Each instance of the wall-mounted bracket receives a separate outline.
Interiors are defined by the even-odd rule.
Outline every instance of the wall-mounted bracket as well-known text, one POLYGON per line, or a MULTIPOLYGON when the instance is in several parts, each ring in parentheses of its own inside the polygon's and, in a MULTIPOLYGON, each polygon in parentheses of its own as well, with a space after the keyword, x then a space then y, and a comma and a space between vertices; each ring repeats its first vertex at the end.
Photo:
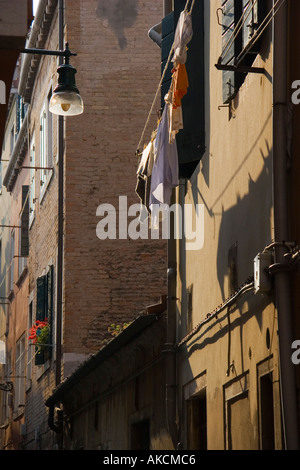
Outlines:
POLYGON ((241 73, 246 73, 244 74, 250 73, 265 74, 265 72, 266 72, 264 68, 247 66, 239 65, 226 65, 221 64, 217 63, 219 64, 215 64, 215 66, 218 70, 231 71, 241 73))

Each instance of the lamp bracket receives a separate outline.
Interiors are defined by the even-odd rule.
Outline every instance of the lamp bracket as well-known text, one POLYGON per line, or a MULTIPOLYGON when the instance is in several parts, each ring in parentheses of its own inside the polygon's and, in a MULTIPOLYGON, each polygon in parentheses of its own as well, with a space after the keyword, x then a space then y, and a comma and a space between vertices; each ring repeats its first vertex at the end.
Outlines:
POLYGON ((60 50, 56 51, 43 49, 29 48, 25 48, 20 51, 22 53, 34 54, 55 56, 64 57, 67 64, 69 63, 69 58, 72 56, 76 56, 77 54, 70 51, 68 43, 68 41, 65 46, 65 50, 60 50))

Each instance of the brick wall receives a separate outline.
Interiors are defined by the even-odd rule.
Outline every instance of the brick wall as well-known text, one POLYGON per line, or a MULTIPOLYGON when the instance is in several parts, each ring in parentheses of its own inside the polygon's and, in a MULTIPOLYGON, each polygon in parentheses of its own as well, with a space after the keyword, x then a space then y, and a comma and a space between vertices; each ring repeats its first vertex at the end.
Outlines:
MULTIPOLYGON (((99 221, 95 211, 101 203, 111 203, 117 208, 119 196, 128 196, 128 206, 138 202, 135 190, 138 160, 135 154, 159 81, 160 65, 160 50, 148 37, 148 30, 162 19, 162 1, 156 0, 150 3, 142 1, 124 2, 129 8, 122 13, 132 12, 132 19, 125 17, 123 36, 120 25, 115 26, 112 15, 107 18, 98 6, 105 3, 94 0, 65 0, 66 36, 71 50, 79 55, 70 60, 77 70, 76 80, 85 105, 85 112, 80 116, 67 118, 65 124, 65 195, 63 341, 63 376, 68 375, 87 355, 101 347, 106 336, 111 337, 106 328, 113 323, 120 324, 134 319, 145 306, 157 302, 166 291, 166 240, 98 240, 95 227, 99 221), (136 10, 130 10, 130 5, 136 6, 136 10)), ((29 278, 29 298, 33 303, 34 316, 36 304, 36 279, 44 273, 50 263, 54 265, 54 307, 56 312, 58 165, 57 118, 53 115, 53 153, 54 167, 52 178, 42 199, 40 191, 40 170, 36 172, 35 186, 36 196, 34 219, 30 231, 29 278)), ((27 394, 26 409, 27 432, 24 446, 29 449, 52 448, 54 437, 49 435, 45 400, 55 387, 55 364, 52 360, 50 368, 44 371, 43 367, 33 367, 32 386, 27 394)), ((34 87, 30 113, 30 136, 35 132, 36 166, 40 164, 39 118, 43 103, 51 85, 55 86, 57 78, 57 59, 52 57, 42 57, 34 87)), ((52 50, 58 48, 58 22, 55 16, 45 48, 52 50)), ((154 112, 145 135, 147 141, 156 125, 156 113, 154 112)))
MULTIPOLYGON (((66 1, 67 39, 71 49, 79 53, 71 62, 77 69, 76 81, 85 104, 85 113, 73 119, 68 119, 66 129, 66 196, 65 309, 64 351, 75 353, 89 352, 99 347, 109 325, 113 323, 120 324, 133 319, 143 307, 159 300, 166 288, 166 242, 149 240, 99 240, 96 235, 96 226, 100 219, 96 214, 97 206, 104 203, 112 204, 118 210, 119 196, 128 196, 128 206, 138 202, 135 190, 138 160, 135 154, 159 81, 160 65, 160 49, 148 38, 148 30, 162 19, 162 2, 158 0, 152 2, 128 1, 121 7, 116 8, 117 2, 110 2, 109 8, 104 8, 105 1, 66 1)), ((156 125, 156 112, 147 127, 145 139, 149 138, 156 125)))

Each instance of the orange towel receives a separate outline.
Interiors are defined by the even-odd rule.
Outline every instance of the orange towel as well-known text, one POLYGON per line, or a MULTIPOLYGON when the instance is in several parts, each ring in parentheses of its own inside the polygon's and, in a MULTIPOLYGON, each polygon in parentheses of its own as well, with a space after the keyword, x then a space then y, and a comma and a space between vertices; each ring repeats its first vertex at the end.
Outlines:
POLYGON ((175 109, 179 106, 181 106, 181 101, 183 97, 187 92, 188 86, 189 86, 188 77, 185 64, 179 64, 172 70, 174 82, 173 97, 173 108, 175 109))

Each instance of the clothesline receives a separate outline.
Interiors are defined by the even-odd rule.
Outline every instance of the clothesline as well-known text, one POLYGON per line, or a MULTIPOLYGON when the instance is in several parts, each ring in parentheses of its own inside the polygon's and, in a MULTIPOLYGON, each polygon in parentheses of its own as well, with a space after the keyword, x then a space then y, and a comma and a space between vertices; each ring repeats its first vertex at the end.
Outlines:
MULTIPOLYGON (((161 89, 162 83, 169 65, 172 55, 173 55, 174 45, 175 38, 174 38, 167 61, 166 63, 162 74, 155 94, 154 99, 150 108, 146 122, 142 132, 142 134, 136 150, 136 155, 140 156, 141 155, 140 150, 144 136, 150 120, 156 101, 159 93, 161 89)), ((192 0, 192 2, 189 10, 188 13, 191 14, 194 6, 195 0, 192 0)), ((187 0, 184 10, 183 9, 184 12, 188 10, 188 6, 191 0, 187 0)))
MULTIPOLYGON (((160 220, 164 220, 165 210, 169 207, 172 190, 179 185, 179 171, 176 135, 183 126, 182 99, 188 91, 189 83, 185 64, 187 59, 187 45, 193 37, 192 19, 186 7, 180 14, 175 31, 174 39, 164 72, 160 81, 160 86, 173 53, 173 64, 171 80, 168 93, 164 97, 165 105, 156 130, 152 132, 151 140, 143 150, 137 172, 137 179, 136 192, 141 201, 140 222, 146 221, 151 213, 151 229, 159 229, 160 220)), ((156 98, 159 90, 159 86, 156 93, 156 98)), ((143 142, 141 137, 139 145, 143 142)), ((151 107, 152 111, 155 99, 151 107)))

